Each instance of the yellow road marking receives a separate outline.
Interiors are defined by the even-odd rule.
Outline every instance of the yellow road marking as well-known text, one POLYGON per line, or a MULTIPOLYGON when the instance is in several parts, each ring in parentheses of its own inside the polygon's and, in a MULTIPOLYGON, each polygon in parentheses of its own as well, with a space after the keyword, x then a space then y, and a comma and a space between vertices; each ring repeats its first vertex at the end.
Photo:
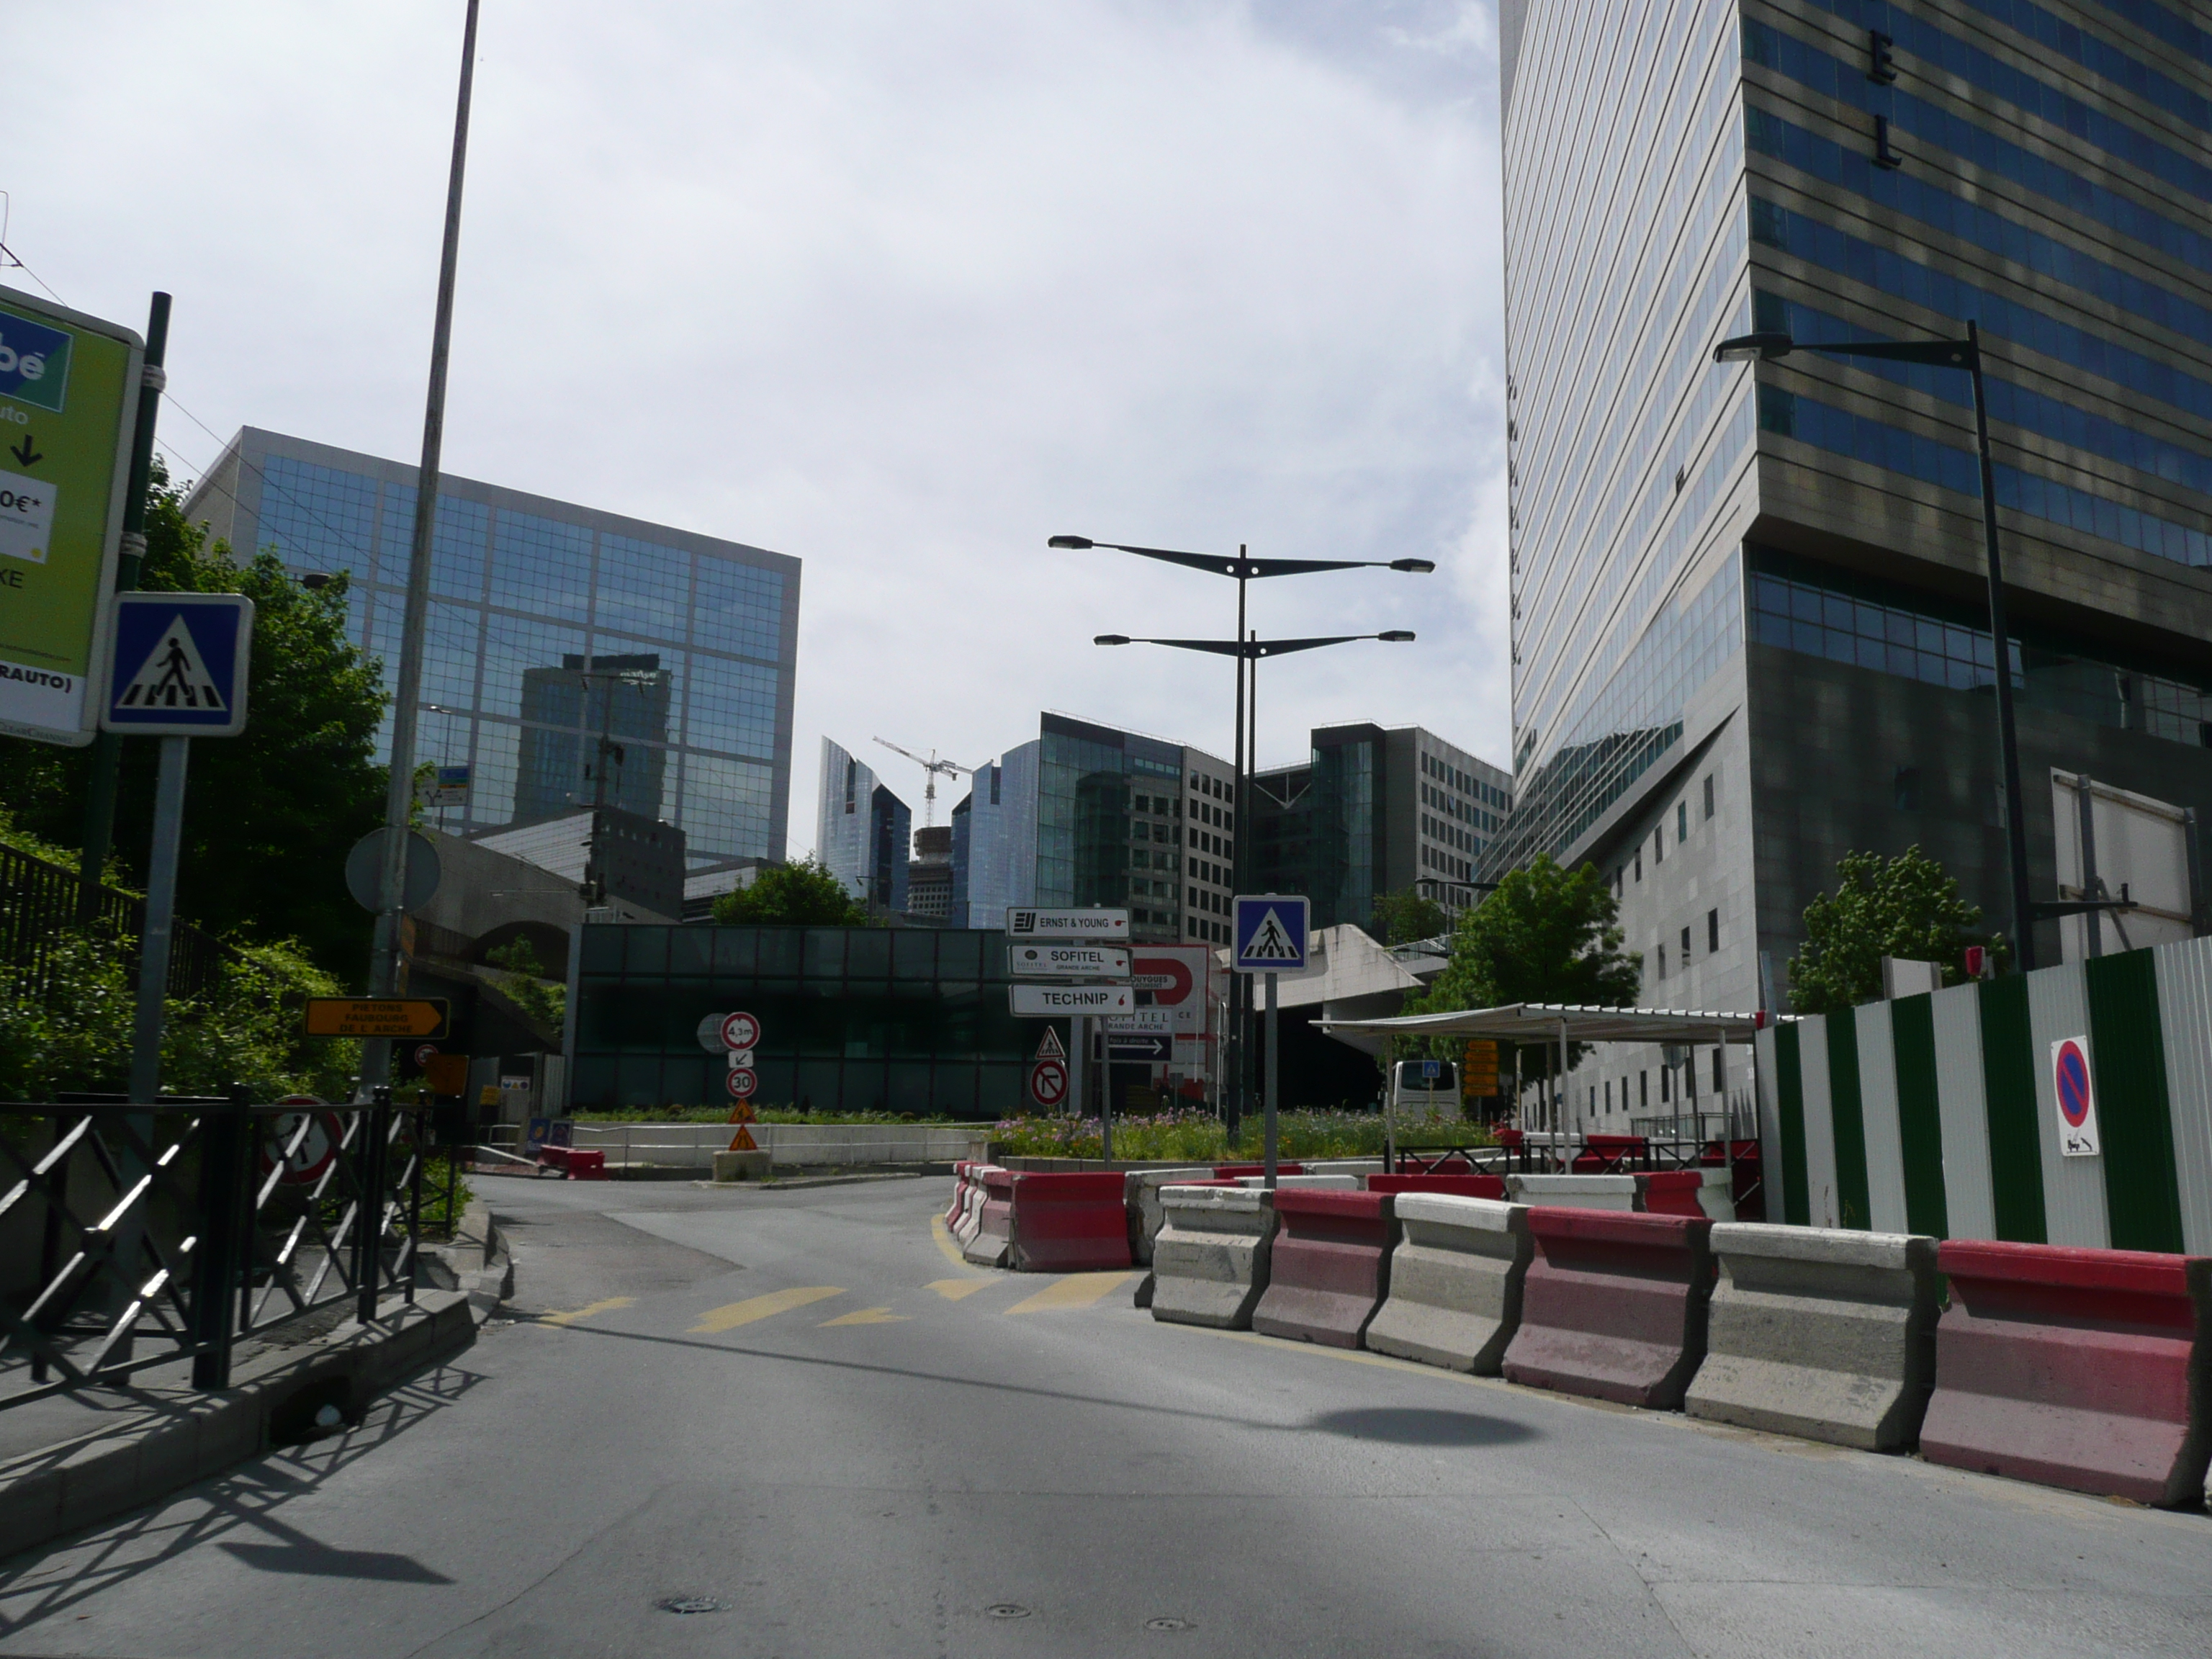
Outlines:
POLYGON ((1111 1271, 1069 1274, 1060 1278, 1006 1310, 1009 1315, 1091 1307, 1118 1287, 1138 1276, 1133 1273, 1111 1271))
POLYGON ((589 1316, 631 1305, 635 1298, 628 1297, 614 1297, 598 1301, 577 1310, 541 1316, 538 1322, 557 1326, 566 1326, 589 1316))
POLYGON ((902 1322, 909 1316, 893 1315, 886 1306, 860 1310, 823 1322, 823 1328, 842 1326, 869 1325, 902 1322))
POLYGON ((932 1281, 925 1286, 949 1300, 958 1301, 998 1281, 993 1279, 979 1277, 967 1277, 932 1281))
POLYGON ((932 1218, 932 1231, 933 1240, 941 1254, 956 1267, 964 1267, 968 1265, 957 1242, 951 1237, 941 1214, 933 1214, 932 1218))
POLYGON ((814 1286, 787 1289, 720 1307, 704 1315, 700 1322, 690 1328, 690 1334, 719 1334, 788 1310, 844 1293, 841 1287, 814 1286))

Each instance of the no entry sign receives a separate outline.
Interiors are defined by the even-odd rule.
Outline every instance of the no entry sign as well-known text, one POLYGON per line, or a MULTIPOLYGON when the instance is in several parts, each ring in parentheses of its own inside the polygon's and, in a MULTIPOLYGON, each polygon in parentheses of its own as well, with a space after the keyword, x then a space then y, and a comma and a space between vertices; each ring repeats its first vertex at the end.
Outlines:
POLYGON ((2084 1036, 2058 1039, 2051 1044, 2051 1065, 2062 1154, 2070 1157, 2100 1156, 2100 1147, 2092 1076, 2087 1058, 2087 1038, 2084 1036))

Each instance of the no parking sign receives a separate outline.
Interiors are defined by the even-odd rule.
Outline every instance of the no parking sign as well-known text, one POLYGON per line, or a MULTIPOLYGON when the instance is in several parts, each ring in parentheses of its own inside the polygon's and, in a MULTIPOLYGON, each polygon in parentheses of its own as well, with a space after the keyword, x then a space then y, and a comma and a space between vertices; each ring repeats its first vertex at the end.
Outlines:
POLYGON ((2092 1077, 2087 1053, 2087 1039, 2085 1036, 2058 1039, 2051 1044, 2051 1060, 2062 1153, 2068 1157, 2096 1156, 2101 1153, 2092 1077))

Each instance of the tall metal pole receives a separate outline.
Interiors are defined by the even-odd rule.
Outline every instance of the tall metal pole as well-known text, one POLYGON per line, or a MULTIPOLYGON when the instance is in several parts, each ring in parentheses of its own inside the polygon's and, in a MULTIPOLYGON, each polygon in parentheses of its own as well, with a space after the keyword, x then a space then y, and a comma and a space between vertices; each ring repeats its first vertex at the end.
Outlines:
MULTIPOLYGON (((435 526, 451 329, 479 0, 467 0, 416 502, 395 697, 384 848, 369 984, 371 995, 391 996, 397 992, 408 836, 412 809, 420 688, 433 538, 435 526)), ((361 1078, 365 1090, 387 1083, 391 1069, 391 1042, 374 1040, 365 1042, 361 1078)))
MULTIPOLYGON (((161 392, 166 386, 165 360, 172 295, 157 290, 151 298, 114 590, 136 590, 146 548, 146 509, 161 392)), ((76 923, 88 927, 96 918, 102 875, 111 850, 122 739, 121 732, 102 730, 97 735, 91 754, 84 812, 76 923)))
POLYGON ((171 952, 180 840, 191 739, 179 735, 160 738, 160 757, 136 1006, 129 1096, 134 1103, 151 1103, 158 1097, 166 992, 171 952))
MULTIPOLYGON (((1240 891, 1243 872, 1243 851, 1244 828, 1245 720, 1247 662, 1242 651, 1237 656, 1232 805, 1230 844, 1230 881, 1232 895, 1240 891)), ((1243 1025, 1245 975, 1232 975, 1226 1018, 1227 1044, 1226 1139, 1232 1148, 1240 1143, 1244 1090, 1243 1025)), ((1241 641, 1245 636, 1247 578, 1243 574, 1248 546, 1240 543, 1237 638, 1241 641)))
POLYGON ((1272 970, 1265 975, 1265 1060, 1264 1187, 1272 1190, 1277 1186, 1278 1170, 1279 1084, 1279 1043, 1278 974, 1272 970))
POLYGON ((2010 674, 2009 641, 2006 622, 1991 453, 1978 324, 1970 319, 1966 325, 1978 457, 1990 617, 1992 639, 2014 940, 2020 970, 2032 970, 2035 965, 2033 902, 2030 895, 2025 817, 2010 674))

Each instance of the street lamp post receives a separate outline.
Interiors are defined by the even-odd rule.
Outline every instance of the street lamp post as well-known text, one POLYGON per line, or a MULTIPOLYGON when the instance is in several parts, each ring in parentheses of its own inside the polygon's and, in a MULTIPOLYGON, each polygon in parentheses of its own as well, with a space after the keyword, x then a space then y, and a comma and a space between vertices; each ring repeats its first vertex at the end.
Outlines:
MULTIPOLYGON (((1389 561, 1251 558, 1242 544, 1236 557, 1101 542, 1077 535, 1055 535, 1048 539, 1049 548, 1073 550, 1117 550, 1233 579, 1237 586, 1236 635, 1231 641, 1127 641, 1121 636, 1100 635, 1097 642, 1147 642, 1212 651, 1237 657, 1230 864, 1232 890, 1237 887, 1247 867, 1248 771, 1256 771, 1256 729, 1248 743, 1248 693, 1257 658, 1238 649, 1251 640, 1247 627, 1246 586, 1252 580, 1356 568, 1385 568, 1407 574, 1431 574, 1437 568, 1433 561, 1413 557, 1389 561)), ((1231 990, 1225 1117, 1232 1145, 1239 1131, 1243 1094, 1242 1025, 1249 1012, 1250 987, 1238 975, 1231 990)), ((1310 645, 1342 642, 1334 639, 1301 644, 1278 641, 1273 650, 1310 648, 1310 645)), ((1343 638, 1396 638, 1395 634, 1343 638)))
POLYGON ((2030 895, 2023 801, 2010 674, 2010 658, 1984 376, 1977 322, 1968 320, 1964 338, 1893 342, 1798 342, 1784 331, 1764 331, 1723 340, 1714 349, 1715 362, 1774 361, 1798 350, 1963 369, 1970 377, 1975 422, 1989 614, 1992 641, 2002 781, 2004 793, 2013 932, 2021 969, 2034 969, 2033 922, 2037 908, 2030 895))
MULTIPOLYGON (((1256 667, 1261 659, 1360 641, 1411 643, 1417 637, 1412 630, 1393 629, 1370 634, 1264 641, 1249 635, 1233 641, 1134 637, 1119 635, 1097 635, 1093 643, 1106 646, 1146 644, 1237 658, 1240 668, 1240 693, 1248 678, 1256 692, 1256 667)), ((1233 976, 1246 983, 1242 998, 1232 985, 1231 1093, 1226 1117, 1230 1142, 1236 1143, 1241 1121, 1242 1092, 1245 1085, 1240 1055, 1243 1036, 1240 1023, 1249 1017, 1249 974, 1233 976)), ((1240 769, 1237 819, 1232 836, 1235 865, 1245 843, 1245 780, 1240 769)), ((1249 744, 1244 744, 1241 729, 1244 704, 1240 696, 1239 757, 1256 749, 1256 725, 1249 744)), ((1239 870, 1232 867, 1232 890, 1238 886, 1239 870)))

